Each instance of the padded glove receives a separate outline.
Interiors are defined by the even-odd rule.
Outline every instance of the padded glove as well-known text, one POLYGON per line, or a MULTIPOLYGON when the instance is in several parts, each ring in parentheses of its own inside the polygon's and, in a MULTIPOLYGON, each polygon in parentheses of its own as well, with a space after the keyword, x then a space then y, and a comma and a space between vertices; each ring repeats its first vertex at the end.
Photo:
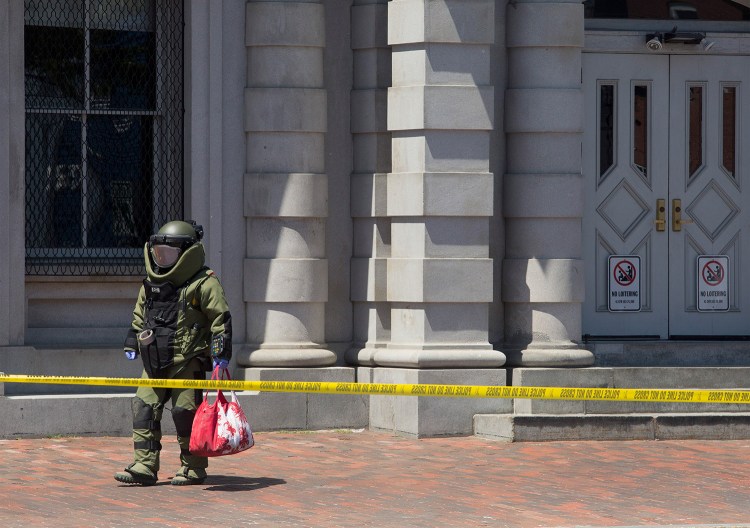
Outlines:
POLYGON ((138 356, 139 354, 137 350, 130 348, 125 348, 124 350, 126 358, 129 360, 135 360, 138 356))
POLYGON ((218 366, 221 370, 226 370, 228 367, 228 360, 219 358, 212 358, 213 360, 213 367, 215 370, 218 366))

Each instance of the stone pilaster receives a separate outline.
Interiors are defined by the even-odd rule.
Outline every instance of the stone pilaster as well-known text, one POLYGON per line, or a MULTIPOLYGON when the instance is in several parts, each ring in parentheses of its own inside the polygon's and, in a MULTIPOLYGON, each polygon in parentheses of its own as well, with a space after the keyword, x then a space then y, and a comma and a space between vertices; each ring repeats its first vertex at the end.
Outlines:
POLYGON ((505 97, 507 145, 507 172, 504 178, 504 213, 506 221, 506 257, 503 264, 502 294, 505 310, 505 350, 510 366, 585 366, 593 363, 593 355, 579 346, 581 331, 581 304, 584 298, 584 266, 581 257, 581 221, 583 213, 581 163, 581 146, 583 126, 583 107, 581 77, 581 52, 584 37, 583 6, 578 0, 517 0, 507 6, 507 38, 509 82, 505 97))
POLYGON ((489 257, 489 219, 493 213, 493 176, 489 171, 490 135, 494 122, 494 92, 490 77, 490 50, 494 40, 494 0, 392 0, 388 7, 388 42, 392 47, 392 85, 388 93, 388 128, 392 133, 392 169, 387 178, 387 213, 391 218, 391 255, 387 263, 387 297, 391 304, 391 341, 386 348, 375 351, 374 360, 377 366, 415 368, 495 368, 506 362, 503 353, 493 350, 488 338, 488 307, 492 299, 492 261, 489 257))
POLYGON ((387 301, 386 274, 391 242, 390 221, 386 212, 386 183, 391 164, 391 136, 387 129, 387 89, 391 83, 391 52, 387 42, 388 0, 355 0, 351 12, 352 27, 351 42, 354 64, 353 87, 351 103, 351 130, 354 148, 353 172, 351 182, 351 210, 354 232, 354 252, 352 260, 351 297, 353 306, 354 342, 346 357, 348 363, 359 365, 374 366, 373 356, 376 350, 386 347, 390 339, 390 307, 387 301))
POLYGON ((0 274, 3 278, 0 282, 0 346, 22 345, 25 338, 25 233, 24 229, 25 185, 24 177, 25 161, 24 149, 25 137, 24 61, 23 57, 24 35, 24 2, 0 1, 0 224, 6 227, 0 231, 0 274))
POLYGON ((325 162, 325 135, 327 128, 327 99, 324 85, 325 9, 320 1, 250 1, 246 7, 247 87, 245 92, 246 168, 244 191, 244 211, 247 227, 247 252, 244 264, 244 301, 246 305, 247 344, 237 354, 238 365, 245 367, 293 367, 326 366, 335 363, 336 355, 325 346, 325 305, 328 294, 328 266, 326 258, 326 226, 328 190, 325 162))

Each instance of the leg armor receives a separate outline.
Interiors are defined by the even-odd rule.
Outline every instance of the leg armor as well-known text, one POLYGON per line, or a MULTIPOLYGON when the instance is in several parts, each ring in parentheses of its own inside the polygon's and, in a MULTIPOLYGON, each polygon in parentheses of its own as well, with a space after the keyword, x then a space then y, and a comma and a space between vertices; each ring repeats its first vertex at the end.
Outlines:
POLYGON ((135 455, 135 462, 145 465, 155 473, 159 470, 159 453, 161 449, 161 445, 160 441, 162 436, 160 422, 163 410, 163 406, 160 402, 154 405, 149 405, 140 398, 136 396, 132 402, 133 424, 133 436, 135 455))
POLYGON ((172 414, 176 429, 178 442, 181 450, 180 457, 182 466, 188 466, 192 468, 206 468, 208 464, 207 458, 192 455, 189 450, 189 446, 192 429, 193 420, 195 415, 195 409, 189 409, 175 406, 172 410, 172 414))

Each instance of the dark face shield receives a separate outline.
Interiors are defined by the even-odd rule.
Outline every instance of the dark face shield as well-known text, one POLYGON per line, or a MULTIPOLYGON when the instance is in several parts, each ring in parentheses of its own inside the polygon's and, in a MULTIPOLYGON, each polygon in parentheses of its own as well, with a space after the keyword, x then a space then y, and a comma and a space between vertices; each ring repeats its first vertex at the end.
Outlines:
POLYGON ((159 268, 170 268, 176 263, 179 258, 181 252, 181 248, 162 244, 155 244, 151 246, 151 253, 154 261, 159 268))

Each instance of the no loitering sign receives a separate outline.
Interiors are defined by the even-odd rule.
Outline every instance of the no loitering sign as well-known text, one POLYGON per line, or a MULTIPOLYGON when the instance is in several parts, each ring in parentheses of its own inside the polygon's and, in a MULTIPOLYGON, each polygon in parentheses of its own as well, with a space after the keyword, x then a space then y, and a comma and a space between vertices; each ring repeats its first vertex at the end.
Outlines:
POLYGON ((724 255, 720 256, 702 255, 697 257, 697 311, 704 312, 729 311, 729 257, 724 255))
POLYGON ((608 258, 609 278, 608 283, 608 308, 610 312, 635 312, 641 310, 640 284, 640 257, 636 255, 613 255, 608 258))

